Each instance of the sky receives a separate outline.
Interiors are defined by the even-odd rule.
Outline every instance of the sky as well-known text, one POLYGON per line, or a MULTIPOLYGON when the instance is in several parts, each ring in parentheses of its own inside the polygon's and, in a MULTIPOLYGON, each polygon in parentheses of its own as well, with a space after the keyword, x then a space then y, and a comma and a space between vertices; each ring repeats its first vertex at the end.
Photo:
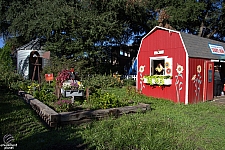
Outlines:
POLYGON ((4 41, 1 37, 0 39, 0 47, 1 49, 4 45, 4 41))
MULTIPOLYGON (((4 41, 2 37, 0 37, 0 47, 1 49, 4 45, 4 41)), ((131 41, 130 41, 127 43, 128 45, 133 43, 132 39, 131 41)))

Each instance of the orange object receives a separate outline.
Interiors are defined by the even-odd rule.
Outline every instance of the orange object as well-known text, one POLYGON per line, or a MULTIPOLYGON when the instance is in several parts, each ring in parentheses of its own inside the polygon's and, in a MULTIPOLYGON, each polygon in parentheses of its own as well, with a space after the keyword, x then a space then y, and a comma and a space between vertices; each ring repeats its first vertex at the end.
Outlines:
POLYGON ((53 73, 49 74, 45 74, 45 80, 48 81, 53 81, 53 77, 54 79, 53 74, 53 73))
POLYGON ((74 68, 71 68, 70 71, 73 72, 74 72, 74 68))
POLYGON ((225 83, 224 86, 223 91, 225 91, 225 83))

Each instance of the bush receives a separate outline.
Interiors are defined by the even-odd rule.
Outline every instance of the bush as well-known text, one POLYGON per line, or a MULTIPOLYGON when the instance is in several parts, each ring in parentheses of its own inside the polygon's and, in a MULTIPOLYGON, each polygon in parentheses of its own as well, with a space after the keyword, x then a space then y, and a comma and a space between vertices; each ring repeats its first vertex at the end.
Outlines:
POLYGON ((15 66, 13 64, 12 58, 10 57, 11 51, 11 46, 8 44, 7 44, 1 49, 0 50, 0 65, 1 63, 0 68, 0 84, 1 86, 5 86, 9 88, 10 88, 16 84, 13 83, 18 81, 16 80, 22 80, 22 78, 19 74, 15 73, 15 66))
POLYGON ((85 80, 83 82, 84 86, 87 87, 93 87, 99 89, 99 88, 106 89, 110 87, 122 87, 123 85, 121 80, 117 78, 110 75, 95 75, 85 78, 85 80))
POLYGON ((123 84, 126 86, 136 86, 136 80, 134 80, 131 78, 127 79, 125 79, 123 80, 123 84))
POLYGON ((55 103, 54 104, 55 107, 54 107, 56 111, 61 112, 66 112, 71 110, 69 109, 73 109, 71 108, 72 106, 71 100, 60 100, 55 103))
POLYGON ((43 82, 40 86, 41 86, 40 89, 40 91, 37 87, 36 89, 33 93, 33 96, 38 99, 42 102, 49 105, 53 102, 55 102, 57 100, 57 96, 55 94, 55 81, 51 82, 49 85, 47 82, 43 82))
POLYGON ((86 102, 85 100, 84 106, 86 106, 93 109, 104 109, 111 108, 120 107, 128 105, 128 101, 123 100, 119 99, 120 98, 113 93, 104 92, 100 89, 99 88, 96 92, 91 95, 90 96, 86 102))

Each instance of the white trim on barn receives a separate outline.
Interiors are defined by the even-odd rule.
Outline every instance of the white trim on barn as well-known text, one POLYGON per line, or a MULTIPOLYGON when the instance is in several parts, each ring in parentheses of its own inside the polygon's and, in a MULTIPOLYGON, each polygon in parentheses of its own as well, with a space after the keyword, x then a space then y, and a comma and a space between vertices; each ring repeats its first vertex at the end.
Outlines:
POLYGON ((182 37, 179 31, 179 35, 181 40, 184 47, 184 48, 186 55, 186 81, 185 85, 186 83, 185 92, 185 103, 187 106, 188 102, 188 94, 189 96, 188 91, 188 85, 189 87, 188 81, 189 83, 189 76, 188 78, 189 72, 189 67, 188 69, 189 65, 188 62, 189 64, 189 58, 187 50, 182 37))

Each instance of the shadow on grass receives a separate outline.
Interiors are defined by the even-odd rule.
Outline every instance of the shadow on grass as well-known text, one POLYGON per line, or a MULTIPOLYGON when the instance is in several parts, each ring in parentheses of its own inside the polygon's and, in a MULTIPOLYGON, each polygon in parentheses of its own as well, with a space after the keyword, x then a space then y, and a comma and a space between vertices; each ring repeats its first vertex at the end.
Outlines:
POLYGON ((46 150, 72 150, 70 149, 83 150, 88 149, 86 144, 84 144, 84 140, 77 134, 78 130, 77 128, 69 127, 64 127, 66 128, 54 129, 50 129, 46 131, 42 132, 38 132, 27 137, 18 142, 18 146, 17 148, 22 150, 27 149, 36 149, 41 150, 39 149, 46 150))
POLYGON ((2 137, 7 134, 11 134, 15 140, 13 143, 18 145, 14 148, 16 149, 24 150, 29 149, 36 150, 34 149, 49 150, 53 149, 58 150, 65 149, 63 150, 72 149, 83 150, 87 149, 88 145, 84 144, 84 140, 79 136, 78 132, 81 132, 82 128, 78 128, 75 126, 70 126, 62 127, 54 129, 48 127, 46 123, 42 120, 30 106, 12 91, 8 90, 10 89, 0 87, 0 134, 0 144, 3 144, 2 137))

